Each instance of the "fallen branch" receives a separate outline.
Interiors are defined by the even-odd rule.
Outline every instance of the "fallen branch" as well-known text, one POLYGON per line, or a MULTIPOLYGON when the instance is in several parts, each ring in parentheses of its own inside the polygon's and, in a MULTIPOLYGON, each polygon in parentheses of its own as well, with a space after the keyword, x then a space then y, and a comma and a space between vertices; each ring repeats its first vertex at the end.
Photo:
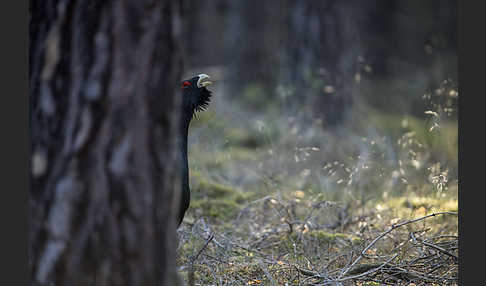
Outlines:
POLYGON ((433 217, 440 215, 457 215, 457 213, 455 212, 437 212, 439 213, 434 213, 418 218, 410 220, 405 221, 397 224, 393 224, 389 229, 378 236, 366 247, 362 250, 359 256, 355 259, 353 263, 342 271, 338 278, 339 279, 343 277, 345 275, 364 257, 366 253, 372 246, 376 244, 376 242, 387 235, 391 232, 400 227, 423 220, 428 218, 433 217))
POLYGON ((195 272, 194 268, 194 264, 202 252, 213 239, 214 237, 213 233, 212 235, 211 233, 209 237, 203 246, 198 252, 191 260, 190 265, 190 269, 188 275, 188 284, 192 286, 194 286, 195 285, 194 280, 194 272, 195 272))

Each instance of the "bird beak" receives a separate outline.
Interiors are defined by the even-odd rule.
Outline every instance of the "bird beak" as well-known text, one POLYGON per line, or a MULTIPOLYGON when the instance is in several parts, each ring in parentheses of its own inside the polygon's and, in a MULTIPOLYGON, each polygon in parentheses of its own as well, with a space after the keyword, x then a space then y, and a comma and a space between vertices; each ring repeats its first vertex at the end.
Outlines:
POLYGON ((199 88, 208 86, 212 84, 212 83, 213 82, 206 80, 210 78, 210 76, 206 74, 201 74, 197 76, 199 76, 199 80, 197 82, 197 87, 199 88))

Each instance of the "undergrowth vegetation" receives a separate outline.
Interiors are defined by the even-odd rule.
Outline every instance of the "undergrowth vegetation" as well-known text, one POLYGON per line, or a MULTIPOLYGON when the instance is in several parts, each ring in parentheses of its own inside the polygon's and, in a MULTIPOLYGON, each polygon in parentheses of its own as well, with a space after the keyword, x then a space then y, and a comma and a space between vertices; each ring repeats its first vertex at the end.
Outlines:
POLYGON ((309 122, 300 119, 299 114, 288 116, 273 112, 250 112, 216 92, 211 107, 191 124, 189 153, 191 196, 191 206, 179 230, 178 267, 188 285, 456 285, 458 268, 458 211, 457 94, 457 87, 450 81, 444 81, 438 89, 424 96, 424 117, 390 114, 360 104, 352 111, 353 116, 336 130, 329 130, 321 121, 309 122))

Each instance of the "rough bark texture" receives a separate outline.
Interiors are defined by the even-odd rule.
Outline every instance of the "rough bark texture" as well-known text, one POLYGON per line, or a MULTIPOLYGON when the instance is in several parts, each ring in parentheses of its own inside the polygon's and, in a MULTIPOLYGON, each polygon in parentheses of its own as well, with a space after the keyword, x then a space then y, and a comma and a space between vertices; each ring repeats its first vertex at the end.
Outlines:
POLYGON ((32 285, 178 285, 175 267, 177 194, 178 176, 174 150, 179 101, 175 94, 181 71, 180 38, 180 4, 178 0, 141 1, 65 0, 38 1, 32 0, 30 4, 30 35, 29 74, 30 86, 31 184, 29 196, 29 268, 32 285))

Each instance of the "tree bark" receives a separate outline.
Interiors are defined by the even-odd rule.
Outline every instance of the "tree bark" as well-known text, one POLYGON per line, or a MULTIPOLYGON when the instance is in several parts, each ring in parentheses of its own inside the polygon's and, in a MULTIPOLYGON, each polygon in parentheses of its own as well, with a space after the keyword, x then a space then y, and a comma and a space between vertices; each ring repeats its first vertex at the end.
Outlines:
POLYGON ((142 1, 62 0, 40 1, 30 0, 29 79, 30 83, 31 185, 29 193, 29 267, 31 285, 179 285, 175 265, 176 234, 175 217, 177 211, 180 180, 177 170, 175 133, 178 127, 179 99, 175 94, 176 86, 181 74, 180 33, 181 4, 179 0, 152 0, 142 1))

